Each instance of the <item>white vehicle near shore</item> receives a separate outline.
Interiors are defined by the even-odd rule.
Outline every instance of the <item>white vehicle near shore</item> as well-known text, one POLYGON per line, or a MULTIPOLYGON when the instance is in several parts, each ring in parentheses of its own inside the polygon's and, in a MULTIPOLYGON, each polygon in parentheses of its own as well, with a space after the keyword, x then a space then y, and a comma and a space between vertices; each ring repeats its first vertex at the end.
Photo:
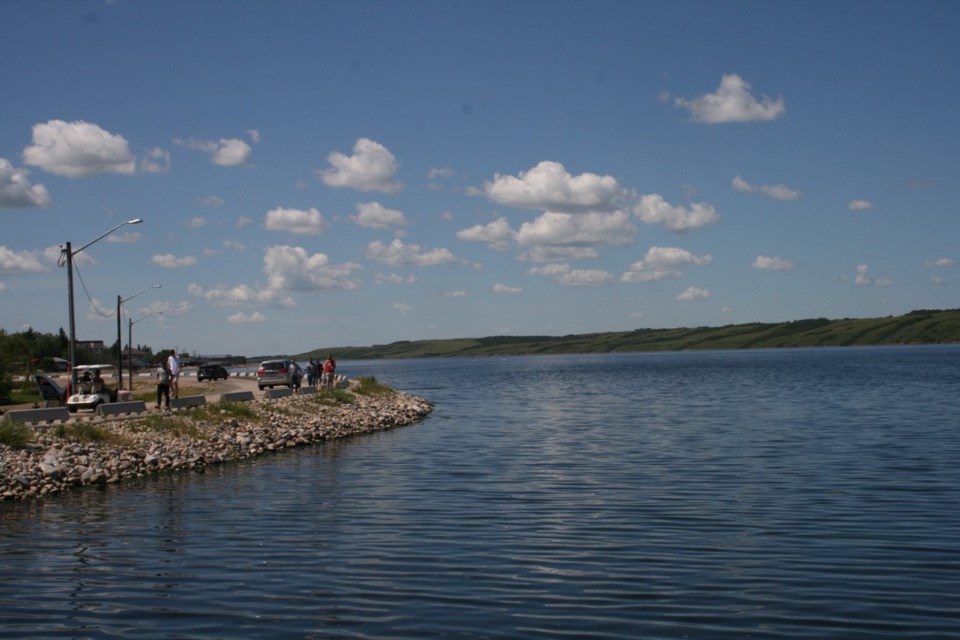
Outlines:
POLYGON ((116 402, 116 390, 110 388, 101 379, 97 381, 98 373, 115 370, 114 365, 79 365, 74 368, 77 374, 77 389, 66 399, 66 405, 69 412, 74 413, 81 409, 87 409, 95 411, 99 405, 116 402))

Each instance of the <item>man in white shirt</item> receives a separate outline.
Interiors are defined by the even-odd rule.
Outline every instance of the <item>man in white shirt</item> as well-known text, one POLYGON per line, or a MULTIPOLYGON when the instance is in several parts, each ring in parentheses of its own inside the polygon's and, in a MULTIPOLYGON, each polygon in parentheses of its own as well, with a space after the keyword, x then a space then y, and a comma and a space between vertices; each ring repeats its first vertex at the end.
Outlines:
POLYGON ((181 358, 176 353, 172 353, 168 358, 168 367, 170 371, 171 377, 170 385, 173 392, 173 397, 178 399, 179 391, 179 386, 178 384, 181 367, 181 358))

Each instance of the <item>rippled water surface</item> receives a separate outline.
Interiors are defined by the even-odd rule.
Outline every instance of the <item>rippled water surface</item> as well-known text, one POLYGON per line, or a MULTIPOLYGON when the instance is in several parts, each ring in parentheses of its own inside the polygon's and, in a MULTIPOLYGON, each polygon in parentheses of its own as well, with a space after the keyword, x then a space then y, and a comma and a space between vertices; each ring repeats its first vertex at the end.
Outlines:
POLYGON ((367 375, 435 402, 435 412, 419 425, 208 470, 75 493, 25 504, 0 503, 0 637, 108 638, 960 638, 960 347, 842 349, 341 362, 343 374, 367 375))

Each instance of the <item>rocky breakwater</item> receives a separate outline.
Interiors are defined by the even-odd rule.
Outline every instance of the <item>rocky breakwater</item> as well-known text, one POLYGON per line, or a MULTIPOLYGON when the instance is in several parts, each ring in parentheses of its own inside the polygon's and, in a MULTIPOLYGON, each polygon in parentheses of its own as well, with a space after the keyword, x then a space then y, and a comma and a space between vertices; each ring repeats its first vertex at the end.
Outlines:
POLYGON ((418 422, 432 410, 429 401, 400 392, 382 391, 370 395, 347 392, 293 396, 276 400, 244 403, 211 404, 201 409, 48 429, 36 432, 32 440, 17 448, 0 444, 0 500, 20 500, 43 496, 79 486, 119 483, 126 479, 179 470, 203 471, 207 466, 335 439, 408 425, 418 422))

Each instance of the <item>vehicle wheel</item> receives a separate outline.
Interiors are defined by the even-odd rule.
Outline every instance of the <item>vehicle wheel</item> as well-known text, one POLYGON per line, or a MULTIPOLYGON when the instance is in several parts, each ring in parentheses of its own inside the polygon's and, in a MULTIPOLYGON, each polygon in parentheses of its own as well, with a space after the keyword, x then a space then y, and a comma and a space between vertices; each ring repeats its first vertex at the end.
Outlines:
POLYGON ((264 386, 260 385, 258 385, 259 390, 262 391, 264 390, 264 386))
POLYGON ((78 409, 78 407, 71 405, 67 407, 69 413, 76 413, 78 409))

